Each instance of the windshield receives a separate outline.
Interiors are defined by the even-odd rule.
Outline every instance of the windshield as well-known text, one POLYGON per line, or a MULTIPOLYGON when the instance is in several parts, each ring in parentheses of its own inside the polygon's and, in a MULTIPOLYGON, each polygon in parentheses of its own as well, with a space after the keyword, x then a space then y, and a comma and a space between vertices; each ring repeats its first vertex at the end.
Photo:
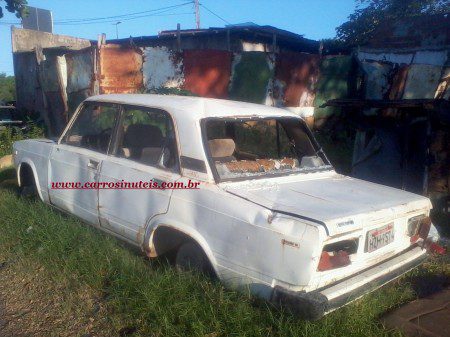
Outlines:
POLYGON ((303 122, 295 118, 274 118, 272 119, 253 119, 237 120, 211 119, 206 121, 203 132, 205 133, 211 164, 215 169, 220 180, 244 179, 258 177, 266 177, 270 175, 280 175, 331 169, 330 165, 326 157, 321 151, 303 122))

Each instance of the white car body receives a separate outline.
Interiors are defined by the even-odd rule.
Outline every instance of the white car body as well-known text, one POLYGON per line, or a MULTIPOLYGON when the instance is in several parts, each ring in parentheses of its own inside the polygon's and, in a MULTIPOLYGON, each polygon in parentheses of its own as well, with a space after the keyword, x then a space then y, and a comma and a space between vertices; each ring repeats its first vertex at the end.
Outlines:
POLYGON ((87 103, 110 103, 161 109, 170 114, 174 124, 178 155, 181 163, 179 172, 170 172, 122 158, 60 143, 76 117, 76 113, 58 142, 47 140, 27 140, 14 143, 14 159, 20 186, 24 186, 31 179, 24 172, 32 173, 39 197, 45 202, 74 215, 99 228, 142 248, 149 256, 154 257, 167 251, 171 247, 171 236, 180 233, 194 241, 201 247, 219 279, 225 284, 235 287, 247 287, 256 295, 293 306, 305 317, 315 319, 351 301, 397 277, 416 266, 428 255, 418 243, 412 244, 408 229, 408 221, 415 216, 428 216, 431 206, 429 199, 419 195, 341 175, 331 168, 317 172, 220 182, 215 175, 202 137, 202 121, 209 118, 294 118, 302 122, 299 117, 283 109, 245 103, 201 98, 148 95, 101 95, 87 99, 87 103), (117 181, 121 179, 132 181, 155 179, 163 181, 200 181, 199 189, 135 190, 51 190, 51 181, 117 181), (349 239, 357 241, 357 251, 350 255, 351 264, 342 267, 318 272, 318 266, 324 246, 349 239), (392 242, 372 252, 365 249, 368 232, 392 223, 395 235, 392 242), (98 167, 90 167, 92 159, 98 167))

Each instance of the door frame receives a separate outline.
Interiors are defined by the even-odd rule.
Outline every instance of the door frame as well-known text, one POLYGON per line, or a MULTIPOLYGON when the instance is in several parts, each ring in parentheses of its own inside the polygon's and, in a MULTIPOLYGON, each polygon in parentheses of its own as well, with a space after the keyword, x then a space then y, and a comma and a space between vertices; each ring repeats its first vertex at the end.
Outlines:
MULTIPOLYGON (((180 144, 178 140, 178 134, 175 121, 172 115, 167 110, 157 107, 129 104, 116 103, 120 106, 120 114, 115 127, 115 132, 112 137, 112 142, 108 150, 108 156, 104 159, 128 169, 132 168, 145 174, 156 176, 158 180, 165 175, 177 176, 174 182, 182 178, 180 162, 180 144), (169 169, 153 165, 146 164, 126 158, 124 158, 117 156, 119 141, 122 137, 123 128, 122 127, 124 119, 127 109, 138 109, 144 111, 152 112, 153 111, 164 114, 172 125, 174 140, 175 144, 174 148, 177 153, 174 153, 175 161, 174 167, 169 169)), ((102 218, 101 213, 100 194, 102 191, 98 189, 97 198, 97 202, 100 228, 115 234, 118 237, 124 238, 134 244, 139 244, 139 242, 133 240, 133 239, 113 230, 111 226, 105 225, 101 222, 108 221, 106 218, 102 218)), ((145 221, 145 228, 152 218, 163 213, 156 213, 154 214, 148 214, 148 217, 145 221)), ((101 165, 98 174, 99 180, 100 182, 103 172, 103 165, 101 165)), ((166 212, 168 211, 173 190, 167 200, 168 202, 166 212)), ((149 192, 154 193, 154 191, 149 190, 149 192)))
MULTIPOLYGON (((94 176, 96 181, 98 181, 101 169, 102 162, 108 157, 113 143, 117 134, 117 130, 122 113, 122 107, 119 103, 95 101, 85 101, 80 104, 63 131, 56 144, 52 149, 48 158, 48 165, 49 169, 47 172, 48 189, 49 201, 50 204, 54 205, 51 199, 50 182, 52 181, 53 171, 51 163, 55 151, 59 151, 61 146, 66 150, 78 154, 87 158, 98 157, 102 157, 99 160, 98 166, 95 170, 94 176), (85 107, 90 106, 90 105, 103 106, 112 106, 117 107, 117 112, 115 118, 113 127, 111 131, 111 136, 109 140, 107 149, 105 153, 86 148, 63 143, 62 142, 85 107), (92 152, 92 156, 82 153, 87 151, 92 152)), ((95 200, 97 212, 98 224, 100 220, 98 208, 99 202, 99 189, 96 192, 96 200, 95 200)))

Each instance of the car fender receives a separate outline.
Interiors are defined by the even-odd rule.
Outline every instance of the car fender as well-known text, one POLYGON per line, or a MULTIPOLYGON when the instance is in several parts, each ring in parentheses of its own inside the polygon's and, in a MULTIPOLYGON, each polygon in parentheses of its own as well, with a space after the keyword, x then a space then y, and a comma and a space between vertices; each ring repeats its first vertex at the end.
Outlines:
POLYGON ((209 261, 215 272, 218 276, 217 262, 215 257, 209 245, 203 236, 194 228, 190 225, 185 224, 175 220, 163 217, 158 216, 155 218, 151 219, 151 221, 146 228, 145 236, 143 242, 143 247, 145 252, 151 257, 155 256, 153 242, 153 236, 156 230, 161 227, 165 227, 173 229, 178 231, 184 234, 190 238, 194 241, 201 247, 209 261))
POLYGON ((25 164, 29 165, 32 171, 35 183, 36 183, 36 189, 41 200, 44 201, 43 195, 42 194, 41 187, 38 176, 36 167, 33 161, 29 158, 26 157, 21 159, 19 165, 17 169, 17 174, 18 184, 20 187, 22 183, 20 178, 23 165, 24 164, 25 164))

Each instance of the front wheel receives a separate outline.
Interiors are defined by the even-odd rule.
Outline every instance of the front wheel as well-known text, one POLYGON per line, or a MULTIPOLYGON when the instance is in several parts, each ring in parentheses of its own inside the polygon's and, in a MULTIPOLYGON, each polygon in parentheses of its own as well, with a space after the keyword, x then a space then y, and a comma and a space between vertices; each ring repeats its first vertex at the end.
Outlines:
POLYGON ((30 185, 21 186, 19 189, 19 195, 26 198, 34 198, 38 196, 38 193, 36 185, 34 183, 30 185))

